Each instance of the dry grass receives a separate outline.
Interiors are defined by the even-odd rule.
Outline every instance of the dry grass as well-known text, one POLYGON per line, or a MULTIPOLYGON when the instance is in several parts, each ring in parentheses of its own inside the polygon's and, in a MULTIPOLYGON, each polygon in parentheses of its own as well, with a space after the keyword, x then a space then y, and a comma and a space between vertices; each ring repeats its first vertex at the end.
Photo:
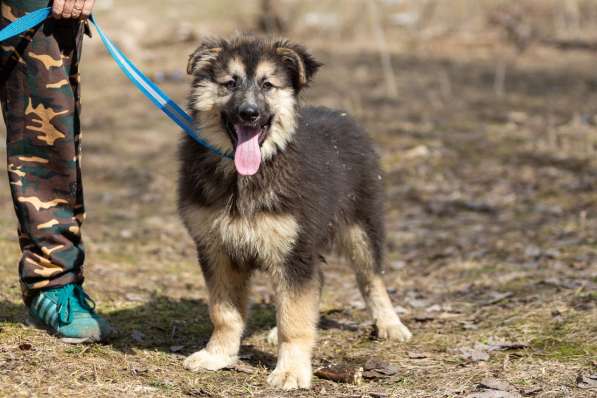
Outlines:
MULTIPOLYGON (((514 48, 486 18, 497 7, 511 7, 512 1, 460 1, 441 3, 428 20, 412 27, 392 25, 393 15, 420 9, 410 2, 386 6, 384 27, 399 97, 388 99, 379 56, 367 18, 359 18, 360 2, 344 2, 337 26, 306 29, 309 21, 338 10, 338 2, 285 2, 297 7, 290 36, 307 44, 326 65, 306 99, 313 103, 348 109, 365 125, 378 143, 387 175, 388 283, 398 309, 416 337, 408 344, 374 341, 351 275, 343 262, 330 260, 322 304, 323 324, 314 363, 340 362, 359 365, 373 355, 398 366, 399 374, 355 387, 314 379, 314 390, 288 394, 269 389, 264 380, 275 361, 275 349, 265 344, 265 335, 274 322, 270 290, 262 278, 256 276, 253 315, 243 348, 243 361, 257 368, 253 374, 232 371, 192 374, 181 368, 182 357, 201 347, 209 336, 210 326, 205 305, 206 293, 191 244, 175 212, 176 130, 132 89, 100 47, 97 38, 87 44, 84 71, 84 168, 89 218, 84 229, 88 249, 87 284, 101 311, 122 333, 110 345, 68 346, 23 325, 24 309, 19 300, 15 228, 6 180, 0 181, 0 321, 0 396, 224 396, 287 397, 343 396, 458 397, 476 390, 479 380, 491 375, 508 381, 522 392, 537 388, 536 397, 590 397, 592 392, 576 388, 576 376, 596 373, 597 197, 595 54, 580 51, 566 52, 538 43, 519 54, 509 66, 502 97, 495 96, 495 61, 514 48), (472 362, 462 357, 461 349, 497 341, 525 343, 529 348, 491 353, 488 361, 472 362)), ((193 32, 219 34, 250 30, 256 13, 256 2, 222 1, 205 2, 175 1, 170 8, 158 0, 114 2, 117 11, 98 15, 105 29, 153 76, 174 76, 161 84, 177 101, 184 102, 188 81, 179 77, 194 43, 179 41, 193 32)), ((593 2, 530 1, 539 11, 529 15, 545 22, 552 38, 573 34, 555 21, 579 3, 582 11, 576 38, 591 39, 595 14, 593 2)))

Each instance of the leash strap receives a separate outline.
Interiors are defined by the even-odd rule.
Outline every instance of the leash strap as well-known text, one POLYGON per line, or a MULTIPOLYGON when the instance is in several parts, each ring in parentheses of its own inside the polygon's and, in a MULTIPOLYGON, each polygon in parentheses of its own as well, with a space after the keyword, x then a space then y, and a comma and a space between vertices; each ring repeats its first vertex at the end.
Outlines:
POLYGON ((4 29, 0 30, 0 41, 4 41, 11 38, 16 36, 38 25, 43 22, 49 17, 51 10, 50 8, 43 8, 27 14, 24 16, 14 21, 5 27, 4 29))
MULTIPOLYGON (((128 79, 159 109, 163 112, 187 134, 191 138, 202 146, 208 149, 213 153, 221 157, 232 158, 230 154, 225 154, 198 136, 193 124, 193 119, 162 90, 135 66, 112 42, 106 35, 93 17, 89 19, 94 25, 102 41, 108 52, 128 79)), ((0 42, 16 36, 42 23, 49 18, 52 9, 48 7, 29 13, 13 22, 0 31, 0 42)))

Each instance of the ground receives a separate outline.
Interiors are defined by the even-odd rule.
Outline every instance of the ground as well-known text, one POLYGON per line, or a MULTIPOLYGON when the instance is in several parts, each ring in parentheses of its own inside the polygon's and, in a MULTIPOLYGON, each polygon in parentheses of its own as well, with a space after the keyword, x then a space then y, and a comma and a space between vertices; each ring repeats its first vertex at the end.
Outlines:
MULTIPOLYGON (((87 250, 86 287, 98 304, 98 310, 118 328, 120 336, 108 345, 71 346, 24 325, 25 313, 18 286, 16 226, 6 178, 0 181, 0 396, 351 397, 459 397, 480 391, 479 383, 488 376, 507 382, 522 394, 539 397, 589 397, 596 393, 578 381, 597 372, 597 156, 597 81, 594 74, 595 54, 536 45, 519 55, 507 43, 492 36, 436 35, 427 40, 389 40, 385 49, 395 73, 397 95, 388 95, 389 75, 384 76, 377 46, 357 34, 350 43, 342 43, 344 32, 327 33, 302 31, 295 35, 326 65, 305 97, 305 102, 347 109, 364 125, 377 143, 386 174, 387 270, 385 277, 396 309, 415 336, 410 343, 376 341, 350 271, 342 259, 328 258, 319 342, 314 353, 315 368, 332 363, 360 367, 372 356, 397 368, 396 374, 366 380, 362 385, 339 384, 314 377, 313 390, 287 393, 270 389, 265 381, 275 362, 275 348, 266 342, 267 331, 276 323, 270 288, 262 274, 255 277, 251 320, 241 352, 243 367, 219 372, 191 373, 182 368, 182 358, 205 345, 211 329, 206 306, 206 292, 193 247, 176 214, 176 146, 181 133, 133 89, 102 50, 97 37, 87 43, 83 72, 84 169, 88 217, 84 229, 87 250), (507 65, 503 95, 495 88, 496 63, 507 65)), ((180 103, 184 103, 188 85, 184 72, 187 56, 197 43, 195 34, 223 34, 251 28, 255 7, 244 10, 236 1, 210 2, 201 10, 182 0, 175 9, 159 9, 160 1, 115 2, 118 13, 101 8, 97 18, 111 36, 180 103)))

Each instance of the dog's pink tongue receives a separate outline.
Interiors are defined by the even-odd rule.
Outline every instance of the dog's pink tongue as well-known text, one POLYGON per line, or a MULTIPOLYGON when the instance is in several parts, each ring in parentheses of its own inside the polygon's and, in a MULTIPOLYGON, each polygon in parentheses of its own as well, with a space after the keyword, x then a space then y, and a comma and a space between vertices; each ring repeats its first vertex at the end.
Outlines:
POLYGON ((245 176, 250 176, 256 174, 259 169, 261 161, 261 155, 259 143, 259 136, 260 130, 256 128, 252 128, 237 126, 235 126, 237 137, 237 146, 234 158, 234 162, 238 173, 245 176))

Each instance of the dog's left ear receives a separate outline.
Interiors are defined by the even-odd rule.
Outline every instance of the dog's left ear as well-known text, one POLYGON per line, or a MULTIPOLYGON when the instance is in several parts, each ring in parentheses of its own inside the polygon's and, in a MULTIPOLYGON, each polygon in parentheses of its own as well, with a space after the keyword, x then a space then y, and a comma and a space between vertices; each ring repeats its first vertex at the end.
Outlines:
POLYGON ((274 46, 276 53, 290 70, 293 80, 293 85, 297 92, 308 85, 319 68, 323 65, 314 58, 304 47, 284 41, 279 41, 274 44, 274 46))

